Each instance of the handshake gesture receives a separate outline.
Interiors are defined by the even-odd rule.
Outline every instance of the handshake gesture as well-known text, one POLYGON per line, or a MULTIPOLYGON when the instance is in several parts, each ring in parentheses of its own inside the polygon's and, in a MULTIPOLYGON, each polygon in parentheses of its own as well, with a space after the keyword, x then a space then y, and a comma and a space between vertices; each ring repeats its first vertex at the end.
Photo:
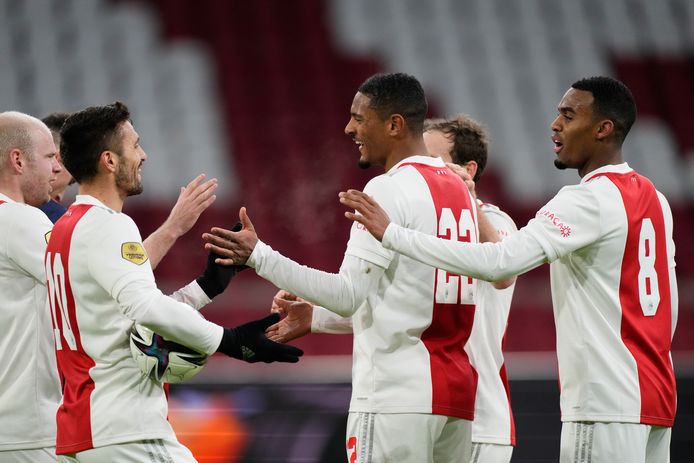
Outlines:
POLYGON ((293 346, 277 343, 267 338, 265 332, 268 327, 277 323, 280 318, 280 314, 274 313, 262 319, 249 322, 234 328, 225 328, 222 340, 217 351, 227 355, 250 363, 261 362, 269 363, 277 361, 282 362, 296 363, 303 354, 302 350, 293 346))

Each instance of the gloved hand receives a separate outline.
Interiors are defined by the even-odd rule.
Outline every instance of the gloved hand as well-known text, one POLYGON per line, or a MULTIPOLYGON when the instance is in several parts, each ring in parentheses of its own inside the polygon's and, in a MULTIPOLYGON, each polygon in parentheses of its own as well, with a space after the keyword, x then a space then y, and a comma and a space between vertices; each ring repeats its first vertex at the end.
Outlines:
POLYGON ((234 328, 225 328, 222 340, 217 350, 229 356, 251 363, 260 362, 270 363, 274 361, 296 363, 303 354, 302 350, 292 346, 271 341, 265 335, 265 330, 270 326, 278 322, 280 318, 279 313, 274 313, 264 318, 247 323, 234 328))
MULTIPOLYGON (((231 279, 239 272, 250 267, 243 265, 236 265, 226 266, 215 263, 215 259, 220 258, 218 254, 211 252, 208 255, 206 266, 202 275, 195 280, 211 300, 217 295, 222 293, 227 287, 231 279)), ((237 222, 231 230, 235 232, 240 231, 242 227, 241 223, 237 222)))

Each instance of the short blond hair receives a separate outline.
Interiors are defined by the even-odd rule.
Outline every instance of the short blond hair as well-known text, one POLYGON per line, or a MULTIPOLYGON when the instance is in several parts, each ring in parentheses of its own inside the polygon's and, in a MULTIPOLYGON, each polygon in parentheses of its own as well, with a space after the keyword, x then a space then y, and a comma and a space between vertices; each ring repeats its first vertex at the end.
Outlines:
POLYGON ((34 130, 38 127, 36 126, 45 125, 38 119, 34 117, 20 112, 12 111, 0 112, 0 165, 4 165, 11 151, 17 149, 25 153, 30 160, 34 160, 35 142, 34 130))

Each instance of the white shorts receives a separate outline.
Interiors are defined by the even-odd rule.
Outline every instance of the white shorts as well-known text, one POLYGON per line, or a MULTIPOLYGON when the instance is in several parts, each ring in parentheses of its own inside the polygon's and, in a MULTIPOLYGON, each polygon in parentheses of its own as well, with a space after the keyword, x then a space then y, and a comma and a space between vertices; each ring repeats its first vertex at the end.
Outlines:
POLYGON ((433 414, 386 414, 350 412, 347 424, 347 463, 454 463, 469 462, 471 450, 471 437, 472 421, 433 414))
POLYGON ((181 463, 197 463, 197 461, 189 450, 175 439, 153 439, 119 444, 115 444, 87 450, 72 454, 59 456, 61 463, 181 463))
POLYGON ((0 463, 55 463, 59 461, 55 453, 55 447, 48 448, 44 448, 24 450, 18 450, 0 451, 0 463))
POLYGON ((513 451, 513 446, 487 443, 473 442, 472 447, 471 463, 510 463, 513 451))
POLYGON ((565 422, 562 426, 561 436, 560 463, 611 463, 618 462, 641 463, 668 463, 670 459, 670 448, 671 428, 633 423, 570 422, 565 422))

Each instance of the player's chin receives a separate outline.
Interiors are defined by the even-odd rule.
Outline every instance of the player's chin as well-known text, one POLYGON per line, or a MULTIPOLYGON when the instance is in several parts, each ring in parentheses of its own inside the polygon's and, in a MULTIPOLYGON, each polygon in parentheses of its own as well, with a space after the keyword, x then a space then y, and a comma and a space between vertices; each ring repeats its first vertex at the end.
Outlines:
POLYGON ((364 156, 363 156, 359 159, 358 164, 359 168, 364 169, 371 167, 371 164, 369 160, 364 156))

